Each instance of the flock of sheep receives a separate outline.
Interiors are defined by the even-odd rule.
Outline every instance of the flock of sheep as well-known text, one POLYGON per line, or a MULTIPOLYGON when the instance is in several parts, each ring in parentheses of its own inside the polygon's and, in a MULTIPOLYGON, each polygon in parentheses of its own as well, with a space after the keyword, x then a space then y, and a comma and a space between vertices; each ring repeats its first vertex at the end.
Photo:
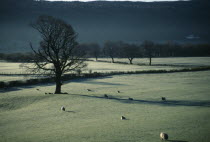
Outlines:
MULTIPOLYGON (((167 134, 163 132, 161 132, 160 135, 160 139, 163 140, 168 140, 168 134, 167 134)), ((126 117, 125 116, 121 116, 121 120, 126 120, 126 117)), ((64 106, 62 106, 61 109, 61 111, 65 111, 66 110, 64 106)), ((166 101, 166 98, 165 97, 161 97, 161 98, 162 101, 166 101)), ((104 94, 104 98, 108 98, 107 99, 110 97, 106 94, 104 94)), ((128 98, 128 100, 135 100, 132 98, 128 98)), ((93 91, 91 89, 87 89, 87 91, 93 91)), ((120 91, 116 91, 119 93, 120 93, 120 91)))
MULTIPOLYGON (((167 134, 163 132, 161 132, 160 135, 160 139, 163 140, 168 140, 168 134, 167 134)), ((104 94, 104 98, 105 98, 109 99, 110 97, 106 94, 104 94)), ((65 111, 66 109, 63 105, 61 108, 61 111, 65 111)), ((121 120, 126 120, 126 117, 125 116, 121 116, 121 120)), ((163 101, 166 101, 166 98, 165 97, 161 97, 162 102, 163 101)), ((129 97, 128 100, 132 100, 131 101, 135 99, 129 97)), ((93 91, 91 89, 87 89, 87 91, 93 91)), ((117 92, 120 93, 122 92, 118 90, 117 92)), ((44 93, 47 94, 54 94, 52 93, 44 93)), ((37 89, 35 90, 39 91, 41 90, 37 89)), ((65 94, 67 94, 66 92, 65 94)))

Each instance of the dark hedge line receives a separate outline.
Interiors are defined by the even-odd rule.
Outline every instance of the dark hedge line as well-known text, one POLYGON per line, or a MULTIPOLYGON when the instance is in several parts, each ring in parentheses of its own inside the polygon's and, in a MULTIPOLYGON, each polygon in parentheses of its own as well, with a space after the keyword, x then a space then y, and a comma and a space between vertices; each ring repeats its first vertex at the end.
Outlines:
MULTIPOLYGON (((6 89, 10 87, 22 86, 31 85, 35 85, 41 83, 49 83, 54 82, 54 78, 50 77, 48 78, 43 78, 35 79, 23 80, 25 81, 19 80, 6 82, 0 81, 0 88, 2 88, 6 89)), ((72 79, 81 78, 92 78, 102 76, 102 74, 98 73, 93 73, 91 74, 83 74, 79 75, 75 74, 67 74, 62 77, 63 82, 64 81, 67 81, 72 79)))
MULTIPOLYGON (((113 75, 133 74, 140 74, 157 73, 168 73, 183 72, 200 71, 210 70, 210 66, 205 66, 207 67, 203 67, 187 68, 183 69, 165 70, 158 70, 140 71, 128 71, 124 72, 122 71, 116 72, 100 73, 95 72, 93 73, 88 73, 77 75, 79 74, 67 74, 62 77, 63 82, 64 81, 73 80, 71 79, 86 78, 90 78, 103 77, 113 75)), ((54 82, 54 79, 52 78, 42 78, 40 79, 30 79, 25 81, 17 80, 19 81, 0 82, 0 88, 6 89, 10 87, 23 86, 29 85, 33 85, 41 83, 50 83, 54 82)))

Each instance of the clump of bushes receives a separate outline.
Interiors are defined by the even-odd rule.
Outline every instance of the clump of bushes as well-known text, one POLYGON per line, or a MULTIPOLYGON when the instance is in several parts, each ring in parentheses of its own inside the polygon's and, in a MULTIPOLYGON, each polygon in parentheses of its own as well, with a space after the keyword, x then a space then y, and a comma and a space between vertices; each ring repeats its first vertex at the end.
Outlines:
POLYGON ((9 61, 12 62, 28 62, 33 61, 34 57, 35 56, 31 53, 9 53, 11 54, 0 53, 0 59, 3 60, 9 61))
POLYGON ((0 88, 5 88, 6 87, 6 83, 2 81, 0 83, 0 88))

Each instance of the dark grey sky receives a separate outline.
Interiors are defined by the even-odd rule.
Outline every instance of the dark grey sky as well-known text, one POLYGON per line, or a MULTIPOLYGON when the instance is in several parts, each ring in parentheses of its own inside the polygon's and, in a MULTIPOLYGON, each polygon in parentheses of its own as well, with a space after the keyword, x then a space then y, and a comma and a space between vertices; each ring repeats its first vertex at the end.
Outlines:
MULTIPOLYGON (((136 1, 141 2, 151 2, 164 1, 180 1, 178 0, 104 0, 107 1, 131 1, 138 2, 136 1)), ((99 0, 45 0, 48 1, 80 1, 84 2, 95 1, 101 1, 99 0)), ((189 1, 187 0, 182 0, 185 1, 189 1)), ((41 0, 36 0, 39 1, 41 0)))
POLYGON ((33 0, 6 0, 4 1, 0 0, 0 52, 14 51, 15 52, 28 49, 29 41, 37 45, 40 39, 39 33, 29 26, 31 22, 35 21, 37 17, 44 14, 60 18, 71 24, 78 34, 78 42, 96 42, 102 44, 108 40, 117 41, 119 40, 127 42, 141 42, 145 40, 151 40, 157 42, 177 41, 178 42, 195 42, 199 41, 208 42, 210 41, 210 27, 209 29, 210 21, 210 1, 200 0, 173 2, 148 3, 114 2, 99 2, 83 3, 73 2, 69 3, 57 2, 33 2, 33 0), (190 35, 194 35, 200 39, 190 40, 185 38, 190 35))

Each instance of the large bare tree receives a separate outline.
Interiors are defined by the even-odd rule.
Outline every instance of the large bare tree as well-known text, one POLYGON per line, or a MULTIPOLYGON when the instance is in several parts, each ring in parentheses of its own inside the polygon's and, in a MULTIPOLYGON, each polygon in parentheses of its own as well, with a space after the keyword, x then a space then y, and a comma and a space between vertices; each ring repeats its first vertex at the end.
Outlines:
POLYGON ((84 62, 82 51, 79 50, 77 44, 76 39, 77 35, 73 29, 71 25, 68 24, 62 20, 49 16, 40 16, 35 22, 31 24, 32 27, 38 31, 41 35, 42 41, 41 39, 40 45, 38 49, 33 48, 32 44, 30 42, 30 46, 35 56, 35 57, 33 65, 28 68, 35 73, 40 73, 49 74, 53 76, 55 80, 56 86, 55 93, 57 94, 61 94, 62 76, 63 74, 69 72, 73 70, 80 69, 86 66, 84 62))

